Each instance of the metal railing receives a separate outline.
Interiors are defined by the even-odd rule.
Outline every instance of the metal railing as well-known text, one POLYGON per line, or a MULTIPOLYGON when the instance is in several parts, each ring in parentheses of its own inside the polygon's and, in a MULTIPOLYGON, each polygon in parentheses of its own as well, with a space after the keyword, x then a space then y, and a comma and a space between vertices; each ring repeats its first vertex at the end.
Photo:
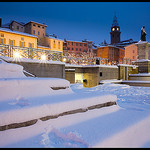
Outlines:
POLYGON ((62 52, 59 52, 51 50, 46 50, 33 48, 23 47, 16 46, 4 45, 0 45, 0 56, 15 57, 16 57, 16 53, 18 57, 23 58, 38 59, 40 60, 42 55, 45 55, 46 56, 46 60, 58 61, 62 61, 62 52))
POLYGON ((129 59, 122 58, 117 61, 110 61, 110 60, 106 58, 96 57, 94 55, 90 56, 89 55, 85 53, 81 56, 77 56, 74 54, 66 54, 65 52, 64 56, 62 52, 60 52, 51 50, 47 50, 34 48, 22 47, 16 46, 4 45, 0 45, 0 56, 15 57, 16 57, 16 54, 18 54, 20 58, 24 58, 35 59, 41 60, 41 56, 45 55, 47 61, 48 60, 57 61, 61 61, 66 63, 78 65, 97 65, 95 64, 102 65, 100 64, 109 65, 126 64, 127 64, 131 65, 133 60, 129 59))

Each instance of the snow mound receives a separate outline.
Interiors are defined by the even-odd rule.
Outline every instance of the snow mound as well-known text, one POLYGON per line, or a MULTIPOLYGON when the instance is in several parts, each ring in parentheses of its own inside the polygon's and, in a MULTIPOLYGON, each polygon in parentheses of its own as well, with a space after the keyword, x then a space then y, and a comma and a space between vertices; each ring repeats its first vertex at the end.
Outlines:
POLYGON ((3 78, 25 78, 26 77, 23 72, 23 66, 15 64, 5 62, 1 60, 0 61, 0 79, 3 78))

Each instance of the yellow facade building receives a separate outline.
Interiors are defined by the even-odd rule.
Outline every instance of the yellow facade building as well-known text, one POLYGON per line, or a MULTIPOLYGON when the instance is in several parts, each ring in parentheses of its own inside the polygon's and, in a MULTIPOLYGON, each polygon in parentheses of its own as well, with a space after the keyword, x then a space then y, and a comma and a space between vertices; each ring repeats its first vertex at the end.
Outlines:
POLYGON ((51 37, 46 37, 44 38, 45 44, 45 46, 50 48, 50 50, 61 52, 63 53, 63 40, 57 38, 51 37))
POLYGON ((1 45, 5 44, 7 45, 14 46, 23 47, 21 48, 25 47, 32 48, 30 47, 34 48, 37 48, 37 36, 35 36, 25 33, 14 31, 13 31, 9 29, 4 28, 0 28, 0 43, 1 45))
POLYGON ((21 57, 35 59, 41 59, 41 55, 45 55, 48 60, 62 60, 63 50, 63 40, 53 38, 49 37, 44 37, 44 44, 42 45, 38 45, 38 37, 34 35, 27 33, 15 31, 5 28, 0 28, 0 50, 1 54, 0 55, 2 55, 10 57, 14 57, 15 52, 19 52, 21 57))

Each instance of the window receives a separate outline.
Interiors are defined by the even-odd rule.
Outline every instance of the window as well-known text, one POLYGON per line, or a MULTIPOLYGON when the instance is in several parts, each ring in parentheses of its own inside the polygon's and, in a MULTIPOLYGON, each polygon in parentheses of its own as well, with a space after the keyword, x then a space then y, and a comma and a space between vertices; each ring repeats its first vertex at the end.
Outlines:
POLYGON ((82 43, 80 43, 80 46, 82 46, 82 43))
POLYGON ((24 42, 21 41, 20 43, 20 47, 24 47, 24 42))
POLYGON ((29 48, 33 48, 34 47, 34 43, 29 43, 29 48))
POLYGON ((35 30, 33 30, 33 34, 35 34, 35 30))
POLYGON ((1 37, 4 37, 4 35, 5 34, 1 33, 1 37))
POLYGON ((78 50, 81 51, 81 48, 78 50))
POLYGON ((58 42, 58 49, 60 49, 60 42, 58 42))
POLYGON ((78 43, 76 43, 76 46, 78 46, 78 43))
POLYGON ((33 26, 36 26, 34 23, 33 26))
POLYGON ((37 26, 40 28, 40 25, 37 26))
POLYGON ((24 39, 22 36, 21 38, 22 42, 24 39))
POLYGON ((73 46, 73 41, 72 44, 73 46))
POLYGON ((100 75, 101 78, 102 76, 102 72, 101 71, 99 75, 100 75))
POLYGON ((71 49, 74 50, 74 48, 71 49))
POLYGON ((38 30, 38 35, 40 35, 40 32, 38 30))
POLYGON ((76 48, 76 51, 78 51, 78 48, 76 48))
POLYGON ((43 36, 44 38, 44 34, 43 32, 43 36))
POLYGON ((9 42, 10 46, 14 46, 15 44, 15 40, 9 40, 9 42))
POLYGON ((134 49, 133 52, 134 54, 134 49))
POLYGON ((53 48, 56 48, 55 41, 54 39, 53 44, 53 48))
POLYGON ((44 29, 44 25, 42 28, 44 29))
POLYGON ((66 48, 69 50, 70 50, 70 47, 66 48))
POLYGON ((19 26, 17 26, 17 30, 19 30, 19 26))
POLYGON ((0 44, 4 44, 4 39, 0 39, 1 41, 0 40, 1 43, 0 44))
POLYGON ((68 45, 70 45, 70 42, 68 42, 68 45))
POLYGON ((84 46, 87 46, 87 44, 84 44, 84 46))

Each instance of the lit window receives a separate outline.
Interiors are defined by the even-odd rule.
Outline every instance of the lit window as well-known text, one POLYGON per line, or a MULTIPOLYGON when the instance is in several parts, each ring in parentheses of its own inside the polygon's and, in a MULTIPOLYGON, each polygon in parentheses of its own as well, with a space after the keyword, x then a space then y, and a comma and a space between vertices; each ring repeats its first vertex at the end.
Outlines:
POLYGON ((1 37, 4 37, 4 35, 5 34, 1 33, 1 37))

